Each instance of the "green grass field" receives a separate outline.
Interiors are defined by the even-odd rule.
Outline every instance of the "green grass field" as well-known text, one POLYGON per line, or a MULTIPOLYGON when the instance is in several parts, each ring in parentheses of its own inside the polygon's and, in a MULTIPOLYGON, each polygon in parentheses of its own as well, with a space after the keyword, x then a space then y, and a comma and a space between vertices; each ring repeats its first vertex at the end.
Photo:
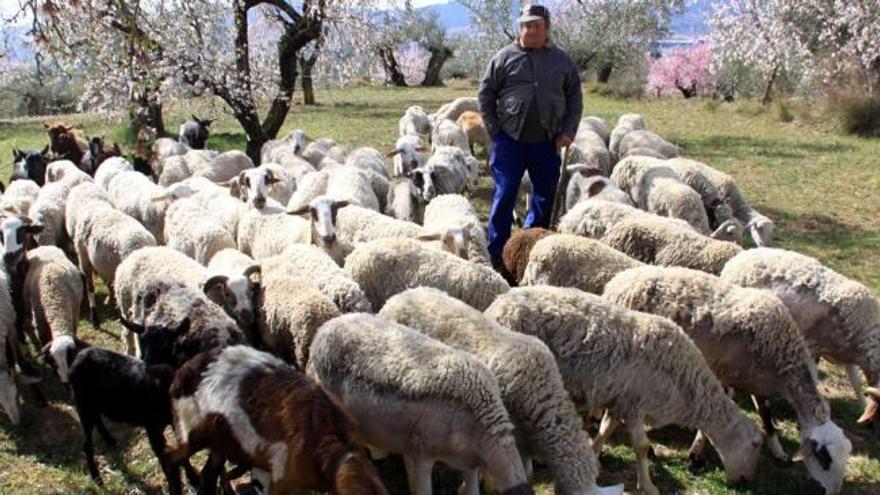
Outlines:
MULTIPOLYGON (((705 162, 735 176, 751 205, 776 221, 776 245, 814 256, 840 272, 868 285, 877 294, 880 286, 880 141, 838 135, 828 124, 779 123, 772 113, 748 102, 718 105, 699 100, 623 101, 587 94, 585 114, 598 115, 613 123, 620 114, 634 111, 644 115, 650 128, 682 147, 686 156, 705 162)), ((0 414, 0 493, 77 493, 102 492, 89 480, 80 451, 82 437, 66 392, 46 373, 50 407, 23 406, 23 424, 14 428, 0 414)), ((319 106, 293 108, 281 133, 300 127, 313 137, 332 137, 345 144, 390 149, 396 136, 398 119, 406 107, 417 103, 430 112, 455 97, 474 94, 472 86, 431 89, 355 88, 318 92, 319 106)), ((695 477, 687 471, 686 452, 692 434, 672 427, 650 433, 658 457, 652 464, 651 475, 662 493, 777 493, 820 494, 821 490, 800 464, 782 464, 764 453, 756 480, 747 487, 731 488, 724 486, 724 474, 716 457, 707 472, 695 477)), ((823 363, 822 391, 831 403, 833 419, 845 429, 854 446, 844 494, 880 494, 880 448, 873 432, 854 422, 860 413, 852 391, 840 368, 823 363)), ((100 439, 95 441, 108 493, 158 492, 164 482, 144 436, 123 426, 111 426, 123 447, 111 453, 100 439)), ((124 124, 91 115, 74 115, 61 118, 0 121, 0 176, 6 183, 11 167, 11 148, 40 148, 48 142, 41 123, 62 119, 81 127, 90 135, 102 135, 129 145, 124 124)), ((624 482, 629 490, 635 487, 634 457, 622 435, 615 438, 602 455, 602 484, 624 482)), ((234 120, 217 108, 194 102, 200 116, 210 115, 219 118, 208 146, 217 149, 244 148, 245 139, 234 120)), ((98 332, 82 321, 80 335, 100 345, 120 349, 118 325, 108 323, 98 332)), ((798 437, 791 409, 779 403, 784 448, 792 454, 798 447, 798 437)), ((402 463, 393 459, 379 465, 393 493, 406 493, 402 463)), ((487 212, 492 183, 484 177, 473 199, 484 216, 487 212)), ((175 128, 191 110, 178 103, 165 114, 170 131, 175 128)), ((441 472, 439 493, 452 493, 455 482, 454 474, 441 472)), ((540 469, 535 480, 539 493, 553 493, 552 485, 540 469)), ((738 397, 744 409, 757 421, 747 397, 738 397)), ((104 310, 107 319, 112 315, 111 307, 104 310)))

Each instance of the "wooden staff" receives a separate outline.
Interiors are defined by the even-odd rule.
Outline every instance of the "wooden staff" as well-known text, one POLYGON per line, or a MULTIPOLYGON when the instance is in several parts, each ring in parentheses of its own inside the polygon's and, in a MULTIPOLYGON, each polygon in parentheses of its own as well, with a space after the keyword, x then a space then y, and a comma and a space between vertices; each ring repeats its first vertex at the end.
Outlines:
POLYGON ((559 219, 561 215, 561 211, 568 179, 567 167, 568 167, 570 159, 570 146, 566 146, 563 150, 563 157, 559 179, 555 193, 549 226, 551 230, 555 230, 559 219))

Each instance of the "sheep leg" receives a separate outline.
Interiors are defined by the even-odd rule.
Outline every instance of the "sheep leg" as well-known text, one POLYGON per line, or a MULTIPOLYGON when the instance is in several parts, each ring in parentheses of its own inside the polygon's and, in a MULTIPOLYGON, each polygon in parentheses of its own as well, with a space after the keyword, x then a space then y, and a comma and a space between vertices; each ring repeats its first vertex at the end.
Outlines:
POLYGON ((146 428, 149 442, 154 453, 159 461, 166 478, 168 485, 168 490, 170 495, 180 495, 182 490, 179 467, 171 463, 165 454, 166 443, 161 426, 151 425, 146 428))
POLYGON ((94 415, 87 413, 78 407, 77 410, 84 433, 83 451, 86 459, 90 475, 94 482, 99 486, 103 487, 104 485, 97 466, 94 455, 93 436, 92 436, 94 424, 94 415))
POLYGON ((96 307, 95 299, 94 270, 84 251, 77 248, 77 255, 83 278, 86 295, 88 302, 90 320, 94 328, 100 328, 100 324, 96 307))
POLYGON ((620 425, 620 421, 610 411, 606 410, 601 421, 599 431, 593 442, 593 450, 597 455, 601 454, 602 449, 607 441, 620 425))
POLYGON ((432 495, 431 473, 433 465, 433 461, 421 458, 417 459, 407 455, 403 455, 411 495, 432 495))
POLYGON ((688 451, 688 469, 693 474, 699 474, 705 471, 706 466, 705 462, 704 453, 706 445, 706 437, 700 429, 698 431, 688 451))
POLYGON ((463 476, 464 478, 462 486, 458 490, 459 495, 480 495, 479 482, 479 469, 464 470, 463 476))
POLYGON ((784 462, 788 462, 789 458, 782 447, 773 421, 772 414, 769 403, 764 397, 752 396, 752 400, 758 411, 762 421, 767 439, 766 445, 774 457, 784 462))
POLYGON ((650 442, 645 432, 645 427, 642 419, 638 419, 633 421, 627 421, 627 427, 633 449, 635 452, 638 465, 637 469, 638 485, 637 487, 640 492, 646 495, 659 495, 659 491, 650 478, 649 467, 648 453, 650 449, 650 442))
POLYGON ((225 464, 225 457, 212 450, 202 471, 202 476, 199 491, 199 495, 215 495, 217 488, 217 482, 225 464))
POLYGON ((118 443, 116 440, 106 427, 100 415, 96 417, 95 424, 99 433, 102 437, 107 445, 113 450, 116 450, 118 447, 118 443))
POLYGON ((858 367, 854 365, 847 365, 846 369, 848 377, 853 388, 859 403, 859 408, 863 411, 866 407, 866 400, 862 392, 863 385, 861 373, 858 367))

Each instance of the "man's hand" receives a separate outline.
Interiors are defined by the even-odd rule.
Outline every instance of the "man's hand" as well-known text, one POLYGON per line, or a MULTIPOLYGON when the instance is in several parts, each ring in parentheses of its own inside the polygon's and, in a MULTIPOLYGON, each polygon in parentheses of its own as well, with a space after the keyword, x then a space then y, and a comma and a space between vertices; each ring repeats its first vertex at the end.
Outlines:
POLYGON ((562 133, 557 139, 556 146, 558 150, 567 147, 572 144, 573 138, 566 133, 562 133))

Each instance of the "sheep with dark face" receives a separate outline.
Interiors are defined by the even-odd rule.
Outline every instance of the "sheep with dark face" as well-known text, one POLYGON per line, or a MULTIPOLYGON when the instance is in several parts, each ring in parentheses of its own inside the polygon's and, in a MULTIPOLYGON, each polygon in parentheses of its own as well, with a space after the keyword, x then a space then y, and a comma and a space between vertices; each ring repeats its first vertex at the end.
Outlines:
POLYGON ((192 120, 188 120, 181 125, 179 129, 179 142, 187 145, 195 149, 205 149, 209 133, 209 127, 214 121, 210 119, 200 119, 192 114, 192 120))
POLYGON ((94 176, 99 167, 109 158, 114 156, 118 157, 122 157, 122 152, 118 144, 114 143, 112 147, 104 143, 103 137, 93 137, 89 142, 89 149, 83 158, 82 168, 90 175, 94 176))
POLYGON ((45 175, 46 167, 50 161, 48 156, 49 146, 47 146, 42 150, 20 150, 16 148, 13 149, 13 170, 10 178, 10 182, 18 180, 28 179, 34 181, 37 185, 42 186, 45 182, 45 175))

